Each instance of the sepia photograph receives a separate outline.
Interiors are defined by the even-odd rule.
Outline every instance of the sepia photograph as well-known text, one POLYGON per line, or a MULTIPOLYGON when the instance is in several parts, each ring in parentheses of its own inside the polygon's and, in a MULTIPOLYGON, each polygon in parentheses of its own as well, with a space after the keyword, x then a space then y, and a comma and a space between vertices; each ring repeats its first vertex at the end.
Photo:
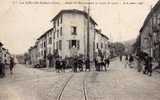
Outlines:
POLYGON ((0 0, 0 100, 160 100, 160 0, 0 0))

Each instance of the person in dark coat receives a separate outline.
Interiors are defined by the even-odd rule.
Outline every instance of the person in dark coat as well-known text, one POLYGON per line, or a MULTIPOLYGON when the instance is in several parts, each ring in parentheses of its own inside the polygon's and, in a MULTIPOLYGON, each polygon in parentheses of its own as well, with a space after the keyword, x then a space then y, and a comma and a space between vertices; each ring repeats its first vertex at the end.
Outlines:
POLYGON ((134 59, 132 55, 130 55, 129 62, 130 67, 132 68, 133 67, 133 63, 134 59))
POLYGON ((149 76, 152 76, 152 57, 149 57, 149 61, 148 72, 149 76))
POLYGON ((55 66, 56 64, 55 69, 56 67, 56 72, 58 72, 59 74, 60 70, 60 61, 58 57, 56 60, 55 66))
POLYGON ((120 53, 120 61, 122 61, 122 55, 120 53))
POLYGON ((147 72, 147 66, 148 64, 147 57, 144 61, 144 67, 143 74, 146 74, 147 72))
POLYGON ((0 77, 2 77, 2 79, 5 75, 5 62, 4 62, 2 49, 3 45, 1 41, 0 43, 0 77))
POLYGON ((78 61, 78 66, 80 71, 83 71, 83 62, 81 58, 79 58, 78 61))
POLYGON ((126 53, 125 58, 125 60, 128 60, 128 55, 126 53))
POLYGON ((94 59, 95 64, 95 68, 97 72, 98 70, 98 63, 97 58, 94 59))
POLYGON ((85 71, 89 70, 90 72, 90 61, 88 57, 85 62, 86 67, 85 70, 85 71))
POLYGON ((129 63, 128 58, 129 60, 127 53, 125 56, 125 68, 127 68, 129 63))
POLYGON ((5 66, 2 62, 2 59, 0 59, 0 76, 2 79, 5 75, 5 71, 4 68, 5 70, 5 66))
POLYGON ((149 60, 148 58, 150 57, 147 55, 144 60, 145 64, 144 62, 145 67, 144 68, 143 74, 148 74, 148 72, 149 60))
POLYGON ((66 62, 66 60, 64 58, 62 61, 62 65, 61 68, 62 66, 62 71, 65 72, 66 62))
POLYGON ((15 64, 14 59, 12 56, 10 59, 10 65, 9 66, 10 70, 10 74, 13 74, 13 69, 15 64))
POLYGON ((74 65, 73 63, 74 67, 73 65, 73 71, 76 72, 77 72, 78 62, 78 60, 76 56, 74 59, 74 65))
POLYGON ((101 57, 99 56, 97 56, 97 71, 100 71, 101 69, 101 57))
POLYGON ((146 59, 145 63, 145 67, 144 74, 146 74, 150 76, 152 76, 152 57, 147 56, 146 59))

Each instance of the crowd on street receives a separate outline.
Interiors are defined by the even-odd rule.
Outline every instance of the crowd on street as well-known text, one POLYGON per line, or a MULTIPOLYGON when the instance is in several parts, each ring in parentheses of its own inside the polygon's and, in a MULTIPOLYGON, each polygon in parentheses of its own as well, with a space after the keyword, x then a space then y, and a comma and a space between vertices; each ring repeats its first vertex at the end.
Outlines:
MULTIPOLYGON (((136 56, 132 54, 130 54, 120 55, 119 58, 121 63, 124 57, 125 61, 124 67, 127 68, 127 67, 132 68, 136 68, 138 72, 141 72, 146 75, 152 76, 152 71, 153 67, 152 69, 153 64, 152 66, 153 60, 152 62, 152 57, 147 54, 144 55, 142 52, 142 54, 136 55, 136 56)), ((88 58, 84 59, 80 57, 74 57, 69 64, 69 66, 71 66, 73 72, 82 71, 90 71, 90 66, 93 65, 88 58)), ((96 58, 95 56, 94 62, 95 70, 98 71, 104 71, 102 70, 107 71, 109 68, 110 63, 110 59, 109 57, 105 57, 97 56, 96 58)), ((61 58, 62 57, 60 57, 56 59, 55 66, 56 72, 65 72, 66 66, 68 66, 67 62, 66 60, 61 58)))
MULTIPOLYGON (((62 59, 60 56, 55 59, 55 69, 57 73, 61 72, 65 72, 66 68, 71 68, 73 72, 91 71, 91 66, 95 65, 95 71, 108 71, 110 63, 110 57, 108 57, 98 56, 100 55, 96 56, 92 62, 90 60, 88 57, 84 58, 85 57, 77 56, 71 58, 73 59, 67 60, 66 58, 62 59)), ((128 55, 129 54, 124 55, 120 55, 120 60, 121 62, 124 56, 125 58, 125 63, 124 67, 126 68, 129 67, 131 68, 136 67, 138 72, 143 72, 143 74, 147 75, 152 76, 152 57, 147 54, 141 53, 138 54, 140 55, 133 56, 132 54, 128 55), (136 63, 137 65, 134 64, 136 63)), ((8 65, 9 71, 10 69, 10 74, 13 74, 13 69, 15 64, 14 57, 10 55, 8 61, 6 61, 5 56, 6 56, 3 51, 3 45, 0 41, 0 78, 5 77, 5 71, 8 65)))
MULTIPOLYGON (((140 54, 136 56, 131 55, 133 54, 127 55, 125 55, 125 68, 129 67, 132 68, 136 66, 138 72, 143 72, 143 74, 147 75, 152 76, 152 71, 153 67, 152 69, 153 64, 152 66, 153 61, 152 60, 153 58, 147 54, 145 54, 145 55, 141 53, 142 54, 140 54), (136 62, 137 65, 135 65, 136 62)), ((120 61, 122 61, 122 56, 120 56, 120 61)))
POLYGON ((71 67, 73 72, 76 72, 81 71, 79 72, 86 71, 91 71, 91 66, 92 66, 94 62, 95 67, 95 70, 98 71, 104 71, 102 70, 106 71, 108 70, 110 62, 109 57, 107 58, 105 58, 98 56, 93 60, 95 61, 92 63, 89 59, 90 58, 86 58, 75 56, 77 57, 73 57, 68 63, 68 60, 64 59, 61 58, 63 57, 60 57, 56 58, 55 65, 56 72, 65 72, 65 68, 66 70, 67 66, 70 66, 71 67))

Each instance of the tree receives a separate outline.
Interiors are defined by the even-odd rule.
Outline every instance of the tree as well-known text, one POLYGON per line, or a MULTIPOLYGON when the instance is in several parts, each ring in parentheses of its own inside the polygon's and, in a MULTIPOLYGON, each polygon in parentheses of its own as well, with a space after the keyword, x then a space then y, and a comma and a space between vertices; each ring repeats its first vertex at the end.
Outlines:
POLYGON ((29 63, 30 61, 30 57, 28 53, 25 53, 24 56, 24 61, 26 65, 28 61, 29 63))
POLYGON ((123 44, 119 42, 114 42, 116 43, 111 43, 110 46, 111 56, 119 56, 120 54, 124 54, 125 48, 124 44, 123 44))

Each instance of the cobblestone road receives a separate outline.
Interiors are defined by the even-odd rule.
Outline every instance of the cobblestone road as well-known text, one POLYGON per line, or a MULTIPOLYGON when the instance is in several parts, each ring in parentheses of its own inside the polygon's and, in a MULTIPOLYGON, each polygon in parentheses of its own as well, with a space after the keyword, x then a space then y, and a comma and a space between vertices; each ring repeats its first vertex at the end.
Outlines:
POLYGON ((93 71, 89 72, 73 73, 74 72, 61 73, 57 73, 50 71, 44 71, 42 70, 25 67, 24 65, 17 65, 16 68, 14 75, 9 75, 5 78, 4 79, 0 79, 0 100, 59 100, 57 99, 62 90, 62 88, 68 79, 72 76, 73 76, 70 80, 66 86, 63 91, 60 99, 63 100, 86 100, 84 95, 86 92, 86 96, 88 100, 160 100, 160 74, 156 73, 153 74, 153 77, 149 77, 140 73, 136 72, 136 69, 124 68, 124 62, 119 62, 119 60, 116 60, 111 63, 110 71, 106 72, 97 72, 93 71), (84 82, 86 83, 85 86, 85 90, 87 91, 84 91, 84 82))

